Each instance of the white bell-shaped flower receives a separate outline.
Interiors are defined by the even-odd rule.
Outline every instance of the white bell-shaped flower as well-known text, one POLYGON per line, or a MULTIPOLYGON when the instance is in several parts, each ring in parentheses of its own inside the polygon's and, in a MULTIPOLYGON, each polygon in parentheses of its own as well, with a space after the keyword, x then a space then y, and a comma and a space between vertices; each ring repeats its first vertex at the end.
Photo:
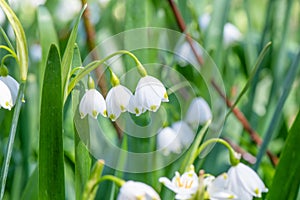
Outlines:
POLYGON ((203 98, 199 97, 195 98, 194 98, 191 103, 186 114, 185 121, 189 124, 194 128, 197 128, 199 124, 200 125, 203 125, 208 121, 212 119, 212 115, 211 110, 208 104, 203 98))
POLYGON ((196 193, 198 189, 199 184, 198 177, 194 170, 194 166, 191 166, 189 171, 184 173, 180 176, 179 172, 175 172, 175 176, 171 179, 173 180, 171 182, 168 178, 164 177, 159 178, 159 182, 163 183, 165 186, 171 190, 176 193, 175 199, 180 200, 187 200, 192 198, 196 193))
POLYGON ((122 112, 124 112, 128 110, 128 106, 132 93, 129 89, 124 86, 120 85, 118 85, 113 87, 112 87, 107 94, 106 99, 107 114, 109 118, 113 121, 114 121, 119 117, 122 112))
POLYGON ((128 108, 127 107, 128 111, 129 112, 135 114, 137 116, 138 116, 145 112, 147 110, 141 106, 137 101, 136 95, 132 95, 129 101, 128 108))
POLYGON ((79 110, 81 117, 82 118, 83 118, 88 114, 92 117, 96 119, 99 113, 106 117, 107 114, 105 101, 102 95, 95 89, 88 89, 82 98, 79 105, 79 110))
MULTIPOLYGON (((130 103, 134 104, 129 107, 136 109, 140 108, 139 113, 143 111, 143 109, 155 112, 157 111, 161 104, 161 102, 168 102, 168 96, 166 90, 164 86, 159 80, 154 77, 148 75, 143 77, 139 80, 139 81, 137 85, 134 98, 130 103)), ((130 113, 133 110, 129 109, 130 113)), ((138 112, 132 112, 136 114, 138 112)))
POLYGON ((242 34, 236 26, 230 23, 226 23, 224 26, 223 35, 223 43, 228 46, 240 40, 241 40, 242 36, 242 34))
POLYGON ((182 144, 182 147, 189 147, 192 142, 195 136, 195 134, 194 132, 186 122, 182 121, 178 121, 174 123, 173 123, 171 127, 177 134, 181 144, 182 144))
POLYGON ((120 191, 118 195, 117 200, 135 200, 139 199, 144 200, 160 200, 160 198, 156 191, 151 187, 148 185, 141 182, 129 181, 127 181, 120 189, 120 191))
POLYGON ((157 137, 157 148, 158 150, 162 150, 163 155, 167 156, 171 153, 175 153, 177 154, 181 153, 182 145, 179 138, 178 134, 173 129, 169 127, 164 127, 166 128, 161 129, 158 134, 157 137))
POLYGON ((253 197, 261 197, 261 193, 264 192, 268 192, 268 190, 260 178, 256 173, 256 172, 246 165, 242 163, 240 163, 235 166, 233 166, 229 169, 228 174, 228 189, 233 192, 237 195, 239 200, 252 200, 253 197))
POLYGON ((6 109, 11 110, 11 108, 15 105, 19 89, 19 84, 15 79, 8 75, 9 76, 0 76, 1 87, 0 102, 0 106, 6 109))
POLYGON ((232 192, 226 188, 228 183, 228 175, 225 173, 222 174, 215 178, 214 176, 209 176, 204 179, 204 185, 206 186, 206 190, 208 194, 208 198, 211 200, 220 200, 237 199, 237 196, 232 192))

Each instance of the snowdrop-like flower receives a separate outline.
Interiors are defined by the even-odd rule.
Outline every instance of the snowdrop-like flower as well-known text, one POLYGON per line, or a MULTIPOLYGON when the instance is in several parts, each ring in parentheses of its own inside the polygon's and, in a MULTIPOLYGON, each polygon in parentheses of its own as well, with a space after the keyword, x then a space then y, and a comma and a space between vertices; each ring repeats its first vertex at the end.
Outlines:
POLYGON ((173 123, 171 127, 176 132, 181 143, 183 147, 188 147, 192 142, 195 136, 195 134, 194 132, 189 126, 186 122, 182 121, 178 121, 174 123, 173 123))
POLYGON ((138 115, 143 112, 143 109, 151 111, 156 112, 160 106, 161 102, 168 102, 168 96, 166 90, 164 86, 159 80, 154 77, 147 75, 140 79, 136 88, 135 94, 133 98, 130 102, 130 107, 129 111, 138 115))
POLYGON ((109 118, 113 121, 114 121, 119 117, 121 113, 127 111, 129 102, 132 95, 132 92, 124 86, 120 85, 118 85, 111 88, 106 97, 107 114, 109 118))
MULTIPOLYGON (((227 22, 224 26, 223 31, 223 41, 224 45, 228 46, 242 39, 242 34, 236 26, 231 23, 227 22)), ((206 31, 208 27, 211 20, 211 18, 209 14, 207 13, 205 13, 198 19, 200 28, 204 31, 206 31)))
POLYGON ((202 125, 206 123, 208 121, 212 119, 212 115, 211 110, 208 104, 203 98, 199 97, 198 98, 194 98, 191 103, 186 114, 185 121, 189 124, 194 128, 197 128, 199 124, 202 125))
POLYGON ((105 101, 102 95, 95 89, 88 89, 82 98, 80 103, 79 106, 79 113, 80 111, 81 118, 83 118, 88 114, 94 118, 96 119, 99 113, 100 113, 104 116, 106 116, 106 106, 105 101))
POLYGON ((138 102, 136 96, 137 95, 132 95, 129 101, 128 108, 127 108, 130 113, 134 113, 137 117, 138 116, 145 112, 147 110, 141 106, 138 102))
POLYGON ((238 41, 242 38, 242 35, 238 28, 234 25, 230 23, 226 23, 224 26, 223 35, 223 40, 224 44, 228 46, 238 41))
POLYGON ((234 193, 227 189, 226 188, 226 187, 228 183, 228 175, 225 173, 222 174, 215 178, 214 176, 209 176, 204 179, 204 185, 206 186, 206 190, 208 195, 208 198, 211 200, 220 200, 237 199, 237 197, 234 193))
POLYGON ((173 178, 171 182, 167 177, 162 177, 158 180, 171 190, 175 192, 176 194, 175 198, 178 200, 184 200, 191 199, 196 193, 198 189, 199 184, 198 179, 198 177, 194 170, 194 166, 191 166, 189 171, 180 176, 179 172, 176 172, 174 177, 173 178))
POLYGON ((163 155, 168 156, 171 152, 174 153, 178 154, 181 153, 182 146, 179 138, 177 134, 173 129, 169 127, 164 127, 166 128, 161 129, 158 134, 157 137, 157 148, 158 150, 162 150, 163 155))
POLYGON ((117 200, 160 200, 160 198, 156 191, 151 187, 141 182, 129 181, 127 181, 121 188, 117 198, 117 200))
POLYGON ((9 110, 14 106, 17 98, 19 88, 19 84, 15 79, 10 76, 0 76, 0 92, 1 90, 0 97, 0 107, 2 107, 9 110))
POLYGON ((268 190, 262 181, 256 173, 255 171, 254 171, 249 167, 242 163, 240 163, 235 166, 233 166, 229 169, 228 174, 228 189, 236 194, 240 200, 252 200, 253 197, 261 197, 261 193, 263 192, 267 192, 268 190))

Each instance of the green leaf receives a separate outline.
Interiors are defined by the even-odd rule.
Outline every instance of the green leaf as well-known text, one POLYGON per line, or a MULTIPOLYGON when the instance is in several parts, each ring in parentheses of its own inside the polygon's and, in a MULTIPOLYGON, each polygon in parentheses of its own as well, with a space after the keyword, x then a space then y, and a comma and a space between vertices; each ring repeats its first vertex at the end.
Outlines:
POLYGON ((289 69, 285 79, 283 83, 282 91, 283 89, 283 91, 278 102, 270 123, 264 137, 261 147, 257 156, 257 160, 254 169, 257 169, 262 159, 262 158, 267 150, 267 148, 278 125, 279 120, 282 114, 282 110, 285 103, 289 94, 293 84, 296 77, 297 71, 299 67, 300 59, 300 51, 299 51, 293 63, 289 69))
POLYGON ((34 200, 38 200, 38 191, 36 187, 38 184, 38 170, 36 167, 29 179, 26 186, 24 192, 23 190, 22 198, 20 199, 25 200, 29 200, 27 199, 34 200))
MULTIPOLYGON (((75 183, 76 199, 82 199, 83 191, 84 191, 84 187, 90 175, 91 162, 91 158, 89 154, 89 152, 84 143, 80 138, 75 125, 74 124, 75 152, 75 183)), ((80 91, 84 91, 84 89, 80 90, 75 89, 74 91, 73 89, 72 102, 73 112, 75 115, 79 115, 79 112, 75 112, 77 111, 80 99, 83 95, 84 94, 80 94, 80 91)), ((76 46, 74 50, 74 54, 73 61, 72 65, 75 67, 82 66, 80 52, 77 46, 76 46)), ((85 123, 89 122, 85 119, 82 120, 86 120, 81 123, 87 122, 85 123)), ((85 126, 88 127, 88 125, 85 126)))
POLYGON ((80 20, 83 13, 86 8, 86 4, 82 9, 79 15, 73 28, 70 36, 63 56, 61 66, 62 64, 62 84, 64 101, 66 100, 67 96, 68 79, 71 71, 71 65, 73 58, 74 49, 77 36, 77 33, 80 20))
POLYGON ((42 67, 40 75, 40 76, 41 81, 43 79, 44 71, 46 69, 42 68, 47 65, 46 64, 48 54, 51 44, 56 44, 58 48, 59 46, 58 40, 57 36, 53 22, 51 15, 45 6, 40 6, 37 13, 38 23, 39 32, 40 42, 42 49, 42 67))
POLYGON ((63 131, 62 127, 63 117, 63 107, 61 75, 61 66, 59 53, 56 46, 52 44, 49 54, 45 72, 42 93, 40 121, 39 155, 39 199, 43 199, 45 200, 49 199, 53 200, 58 199, 65 199, 64 169, 63 148, 63 131))
POLYGON ((300 130, 300 112, 299 112, 290 131, 280 158, 280 160, 276 170, 272 185, 270 189, 269 195, 268 199, 277 200, 281 200, 283 199, 288 200, 292 200, 296 199, 299 190, 300 182, 300 156, 299 152, 300 130))
POLYGON ((24 83, 21 83, 19 87, 18 97, 17 97, 13 115, 12 124, 11 124, 9 137, 6 151, 4 157, 4 159, 1 174, 1 188, 0 199, 2 199, 5 191, 6 181, 10 163, 11 158, 13 149, 13 146, 16 134, 17 127, 19 119, 20 112, 22 103, 22 99, 24 95, 25 85, 24 83))

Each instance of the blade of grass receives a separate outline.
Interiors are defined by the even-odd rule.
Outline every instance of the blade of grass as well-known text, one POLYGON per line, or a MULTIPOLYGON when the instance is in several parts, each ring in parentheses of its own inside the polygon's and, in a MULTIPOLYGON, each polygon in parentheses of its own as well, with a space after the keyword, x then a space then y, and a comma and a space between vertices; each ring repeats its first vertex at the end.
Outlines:
POLYGON ((62 71, 61 77, 62 75, 62 87, 63 97, 64 103, 67 98, 67 91, 68 83, 67 85, 68 80, 71 70, 71 65, 73 57, 74 49, 77 36, 77 33, 80 20, 83 13, 86 8, 86 4, 82 9, 77 19, 73 28, 66 47, 64 53, 61 64, 62 68, 61 73, 62 71))
POLYGON ((267 147, 270 142, 278 124, 278 122, 282 114, 282 109, 291 89, 293 83, 296 77, 297 71, 299 66, 300 58, 300 49, 298 53, 298 54, 289 70, 287 75, 283 83, 282 91, 283 89, 283 91, 278 102, 275 110, 270 123, 264 137, 262 145, 257 156, 257 161, 254 167, 255 170, 257 170, 260 163, 264 154, 266 153, 267 147))
MULTIPOLYGON (((83 191, 84 191, 84 187, 90 175, 91 163, 91 158, 87 149, 84 143, 80 138, 75 125, 74 123, 74 134, 75 144, 74 149, 75 147, 75 185, 76 199, 82 199, 83 191)), ((80 91, 84 91, 84 89, 81 90, 73 90, 72 101, 73 110, 74 114, 78 114, 80 113, 76 112, 77 109, 79 104, 80 98, 84 94, 80 94, 80 91)), ((81 58, 78 46, 76 44, 76 46, 74 50, 74 55, 72 64, 75 68, 76 67, 82 66, 81 58)), ((84 123, 83 120, 82 123, 84 123)))
POLYGON ((258 58, 257 59, 253 69, 247 81, 246 85, 245 85, 237 98, 228 112, 226 116, 226 118, 231 113, 234 108, 238 103, 239 101, 246 92, 250 85, 259 67, 271 45, 271 42, 267 43, 261 52, 258 58))
POLYGON ((272 185, 270 189, 269 195, 268 199, 277 200, 281 200, 283 199, 288 200, 292 200, 296 199, 299 190, 300 182, 300 172, 299 174, 300 166, 300 154, 298 153, 299 149, 300 133, 299 135, 300 129, 300 112, 299 112, 290 130, 283 150, 280 157, 280 161, 276 170, 272 185))
POLYGON ((6 152, 4 156, 4 160, 1 173, 1 188, 0 199, 2 199, 5 191, 6 182, 9 166, 12 154, 14 141, 15 139, 16 132, 19 118, 21 106, 22 104, 22 99, 24 95, 25 85, 25 83, 21 83, 19 89, 18 96, 16 101, 16 105, 15 105, 13 117, 8 141, 7 148, 6 152))
POLYGON ((65 198, 64 167, 63 138, 63 130, 62 126, 63 120, 63 107, 61 75, 61 66, 59 53, 56 46, 52 45, 50 49, 47 63, 45 71, 42 93, 40 121, 39 155, 39 199, 43 199, 45 200, 49 199, 53 200, 65 198))

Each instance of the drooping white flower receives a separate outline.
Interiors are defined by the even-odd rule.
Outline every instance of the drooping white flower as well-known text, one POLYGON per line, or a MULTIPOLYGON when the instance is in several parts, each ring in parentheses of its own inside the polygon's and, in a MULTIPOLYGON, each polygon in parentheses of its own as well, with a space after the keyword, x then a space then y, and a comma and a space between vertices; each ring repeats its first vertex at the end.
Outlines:
POLYGON ((211 110, 208 104, 203 98, 199 97, 195 98, 194 98, 191 103, 186 114, 185 121, 189 124, 194 128, 197 128, 199 124, 202 125, 206 123, 207 121, 212 119, 212 115, 211 110))
POLYGON ((195 134, 194 132, 189 126, 186 122, 182 121, 177 121, 171 125, 171 127, 177 134, 181 144, 182 144, 182 147, 188 147, 192 142, 195 136, 195 134))
POLYGON ((196 193, 198 189, 199 184, 198 179, 198 177, 194 170, 194 166, 191 166, 189 171, 184 173, 180 176, 179 172, 176 172, 174 177, 173 177, 171 182, 167 177, 162 177, 158 180, 171 190, 176 193, 175 199, 180 200, 184 200, 191 199, 196 193))
MULTIPOLYGON (((242 39, 242 34, 239 30, 234 24, 228 22, 226 23, 225 24, 223 30, 223 42, 225 46, 229 46, 234 43, 242 39)), ((206 13, 205 13, 198 19, 200 28, 204 31, 206 31, 208 27, 211 20, 211 18, 210 14, 206 13)))
POLYGON ((119 85, 112 87, 107 94, 106 98, 107 114, 109 118, 113 121, 114 121, 119 117, 121 113, 127 111, 129 102, 132 95, 132 92, 124 86, 120 85, 119 85))
POLYGON ((132 112, 132 109, 128 110, 131 112, 136 114, 137 113, 142 113, 143 109, 155 112, 157 111, 161 104, 161 102, 168 102, 168 96, 166 90, 164 86, 159 80, 154 77, 148 75, 146 76, 141 78, 138 83, 136 89, 134 97, 130 104, 134 104, 129 106, 135 110, 139 109, 138 112, 132 112))
POLYGON ((239 200, 252 200, 253 197, 261 197, 261 193, 264 192, 268 192, 268 189, 267 189, 262 181, 256 173, 256 172, 246 165, 242 163, 240 163, 235 166, 233 166, 229 169, 228 174, 228 189, 233 192, 237 195, 239 200))
POLYGON ((79 105, 79 110, 81 117, 82 118, 83 118, 88 114, 92 117, 96 119, 99 113, 103 115, 104 116, 106 116, 107 111, 106 110, 106 104, 104 99, 102 95, 95 89, 88 89, 82 98, 79 105))
POLYGON ((8 75, 9 76, 0 76, 1 88, 0 101, 0 106, 6 109, 11 110, 11 108, 15 105, 18 93, 19 88, 19 84, 15 79, 8 75))
POLYGON ((141 106, 138 102, 136 96, 137 95, 132 95, 129 101, 128 108, 127 108, 129 112, 135 114, 137 116, 138 116, 145 112, 147 110, 141 106))
POLYGON ((204 179, 204 184, 206 188, 206 190, 208 194, 208 198, 211 200, 220 200, 237 199, 237 196, 232 192, 226 188, 228 183, 228 175, 225 173, 222 174, 215 178, 214 176, 209 176, 204 179))
POLYGON ((242 38, 242 34, 236 26, 230 23, 226 23, 224 26, 223 35, 223 43, 228 46, 238 41, 242 38))
POLYGON ((173 129, 169 127, 164 127, 166 128, 161 129, 158 134, 157 137, 157 148, 158 150, 162 150, 163 155, 167 156, 171 153, 175 153, 177 154, 181 153, 182 145, 178 136, 178 135, 173 129))
POLYGON ((160 198, 156 191, 151 187, 148 185, 141 182, 129 181, 127 181, 120 189, 120 191, 118 195, 117 200, 160 200, 160 198))

